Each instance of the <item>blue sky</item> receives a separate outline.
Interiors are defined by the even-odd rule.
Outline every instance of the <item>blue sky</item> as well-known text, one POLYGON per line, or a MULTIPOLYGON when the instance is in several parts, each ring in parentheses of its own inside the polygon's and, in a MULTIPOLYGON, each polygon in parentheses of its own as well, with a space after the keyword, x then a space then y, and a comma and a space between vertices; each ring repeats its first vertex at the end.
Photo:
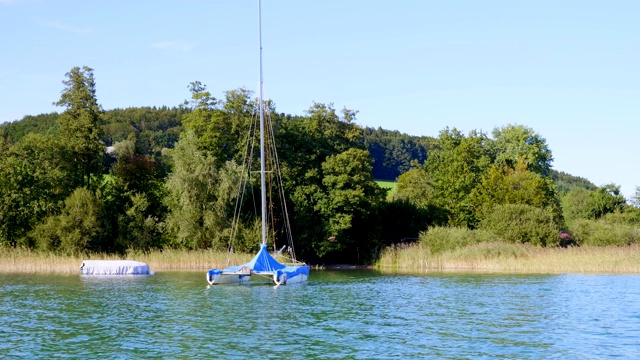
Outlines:
MULTIPOLYGON (((405 0, 401 1, 329 0, 318 1, 262 0, 265 96, 275 101, 279 113, 302 114, 315 101, 358 110, 358 125, 397 130, 413 135, 437 136, 444 127, 490 132, 494 128, 513 123, 529 126, 546 139, 553 153, 555 169, 586 178, 598 185, 613 183, 620 185, 625 196, 633 195, 640 178, 640 1, 538 0, 405 0)), ((76 65, 94 68, 98 101, 106 109, 140 106, 176 106, 189 97, 187 84, 198 79, 218 98, 224 91, 242 87, 258 89, 257 0, 161 1, 0 0, 0 122, 18 120, 24 116, 61 110, 51 104, 59 99, 64 74, 76 65)))

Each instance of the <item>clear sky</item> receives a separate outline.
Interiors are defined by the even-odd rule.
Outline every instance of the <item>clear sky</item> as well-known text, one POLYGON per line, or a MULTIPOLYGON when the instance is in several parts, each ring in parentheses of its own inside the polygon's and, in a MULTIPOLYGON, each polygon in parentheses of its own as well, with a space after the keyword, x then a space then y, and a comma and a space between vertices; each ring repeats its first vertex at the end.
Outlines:
MULTIPOLYGON (((315 101, 358 110, 357 124, 419 135, 435 136, 446 127, 461 129, 465 134, 474 128, 490 133, 493 128, 516 123, 531 127, 545 139, 553 153, 555 169, 586 178, 598 185, 613 183, 621 186, 624 196, 631 197, 640 178, 640 0, 338 0, 262 0, 265 96, 275 101, 279 113, 302 114, 315 101)), ((258 89, 257 0, 148 0, 0 0, 0 122, 19 120, 24 116, 62 110, 51 105, 59 98, 66 72, 76 65, 94 68, 98 101, 106 109, 140 106, 176 106, 190 96, 186 85, 196 80, 206 84, 214 96, 222 97, 224 91, 242 87, 258 89)))

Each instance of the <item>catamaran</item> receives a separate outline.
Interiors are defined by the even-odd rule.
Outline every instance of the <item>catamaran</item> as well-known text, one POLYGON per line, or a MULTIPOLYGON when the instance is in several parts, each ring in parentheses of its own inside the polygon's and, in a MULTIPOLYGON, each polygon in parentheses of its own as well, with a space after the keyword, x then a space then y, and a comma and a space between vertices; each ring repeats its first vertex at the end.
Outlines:
MULTIPOLYGON (((276 286, 305 282, 309 275, 309 266, 296 260, 291 243, 287 252, 291 257, 291 263, 281 263, 275 259, 288 247, 284 246, 274 257, 270 254, 267 248, 267 216, 266 185, 265 132, 268 120, 266 115, 263 97, 262 43, 261 24, 261 1, 258 0, 259 56, 259 108, 260 144, 260 175, 261 203, 261 243, 257 253, 252 260, 244 264, 233 266, 228 266, 223 269, 210 269, 206 275, 209 285, 241 283, 250 280, 252 276, 257 276, 270 278, 276 286)), ((283 208, 287 219, 285 204, 283 208)))

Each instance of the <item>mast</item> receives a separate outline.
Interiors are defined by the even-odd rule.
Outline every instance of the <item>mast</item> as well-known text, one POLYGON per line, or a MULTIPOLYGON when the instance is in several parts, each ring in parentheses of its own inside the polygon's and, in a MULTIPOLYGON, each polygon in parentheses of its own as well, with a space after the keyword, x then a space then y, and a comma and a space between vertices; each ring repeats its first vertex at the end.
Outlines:
POLYGON ((259 16, 258 20, 259 26, 259 53, 260 51, 259 59, 260 63, 259 70, 260 71, 259 78, 259 100, 260 122, 260 168, 261 186, 261 230, 262 228, 261 242, 262 246, 266 246, 266 197, 265 174, 265 142, 264 137, 265 122, 264 115, 263 92, 263 81, 262 58, 262 48, 261 25, 261 0, 258 0, 259 16))

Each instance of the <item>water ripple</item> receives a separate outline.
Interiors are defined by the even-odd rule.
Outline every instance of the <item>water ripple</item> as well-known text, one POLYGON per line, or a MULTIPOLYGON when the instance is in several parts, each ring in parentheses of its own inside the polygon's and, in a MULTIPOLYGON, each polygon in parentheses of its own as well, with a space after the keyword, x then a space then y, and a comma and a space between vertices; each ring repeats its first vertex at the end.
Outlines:
POLYGON ((505 275, 471 274, 383 275, 373 271, 322 271, 312 273, 310 283, 277 288, 261 285, 207 287, 202 274, 189 272, 162 273, 147 277, 105 278, 74 276, 0 275, 0 358, 23 358, 82 357, 113 359, 144 358, 189 358, 344 359, 448 358, 454 359, 567 359, 640 358, 640 275, 505 275))

